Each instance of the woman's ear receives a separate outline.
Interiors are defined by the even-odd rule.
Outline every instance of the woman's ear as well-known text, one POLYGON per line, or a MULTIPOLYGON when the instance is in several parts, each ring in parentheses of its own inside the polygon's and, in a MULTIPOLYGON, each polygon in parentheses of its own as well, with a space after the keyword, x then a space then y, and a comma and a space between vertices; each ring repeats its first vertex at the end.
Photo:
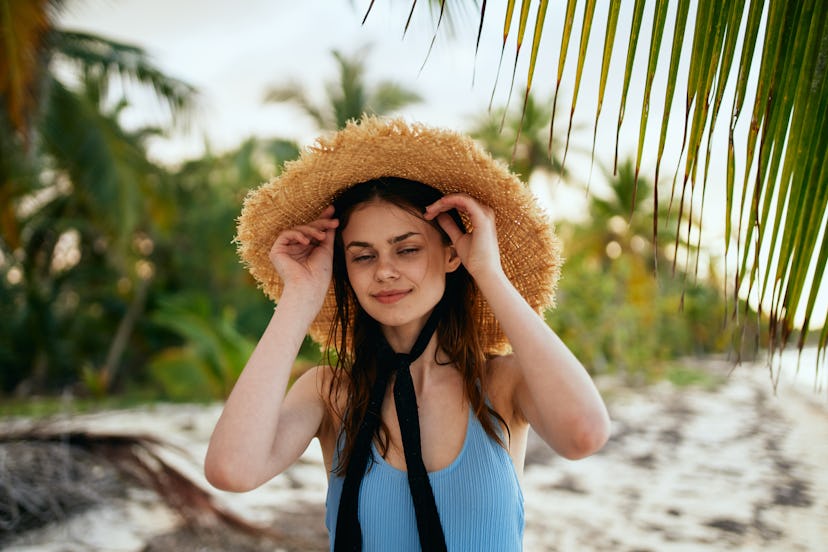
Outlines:
POLYGON ((452 245, 447 247, 448 257, 446 267, 446 273, 453 272, 461 265, 461 260, 457 252, 456 248, 452 245))

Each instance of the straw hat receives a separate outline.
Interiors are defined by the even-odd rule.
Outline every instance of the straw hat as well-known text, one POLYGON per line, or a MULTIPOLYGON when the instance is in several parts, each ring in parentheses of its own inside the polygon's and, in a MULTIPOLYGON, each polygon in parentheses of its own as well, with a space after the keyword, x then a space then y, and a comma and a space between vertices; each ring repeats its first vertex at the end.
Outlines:
MULTIPOLYGON (((277 303, 284 286, 269 259, 269 252, 278 234, 286 229, 315 220, 340 192, 352 185, 380 177, 393 176, 421 182, 446 193, 463 192, 494 209, 502 265, 505 273, 529 304, 537 311, 552 305, 561 263, 559 242, 548 219, 527 187, 503 164, 495 160, 469 137, 447 130, 408 123, 400 119, 389 120, 366 116, 362 121, 349 123, 345 129, 318 140, 304 151, 297 160, 286 163, 280 176, 252 191, 246 196, 238 224, 236 242, 242 260, 268 297, 277 303)), ((484 299, 480 296, 475 307, 483 347, 486 354, 500 354, 509 350, 508 342, 484 299)), ((322 308, 309 330, 310 336, 319 343, 326 343, 336 309, 332 285, 322 308)), ((467 228, 474 230, 466 219, 467 228)))

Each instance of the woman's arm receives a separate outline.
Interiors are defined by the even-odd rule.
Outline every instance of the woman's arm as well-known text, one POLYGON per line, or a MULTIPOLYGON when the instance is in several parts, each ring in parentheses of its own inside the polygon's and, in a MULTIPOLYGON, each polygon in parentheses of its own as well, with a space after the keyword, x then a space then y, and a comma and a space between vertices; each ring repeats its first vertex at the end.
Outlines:
POLYGON ((599 450, 609 437, 610 423, 605 405, 584 367, 545 322, 526 302, 503 272, 499 257, 493 211, 464 194, 450 194, 439 200, 427 210, 426 218, 436 218, 451 238, 463 262, 486 299, 512 346, 513 356, 504 360, 516 368, 518 382, 515 387, 514 404, 515 412, 524 417, 541 437, 561 455, 571 459, 584 457, 599 450), (472 234, 464 234, 448 216, 438 214, 455 207, 469 216, 473 226, 472 234))
POLYGON ((318 433, 326 411, 321 386, 325 378, 319 378, 321 367, 310 371, 297 380, 286 395, 291 369, 308 328, 320 309, 330 281, 334 229, 337 222, 330 207, 320 218, 309 225, 286 231, 277 238, 270 255, 285 284, 283 293, 269 323, 226 402, 212 435, 205 460, 205 473, 210 484, 225 490, 244 491, 257 487, 290 466, 303 452, 312 438, 318 433))
POLYGON ((610 422, 605 405, 586 370, 561 340, 526 302, 505 276, 493 276, 475 280, 512 345, 513 355, 503 360, 518 371, 514 399, 515 411, 526 419, 537 433, 562 456, 571 459, 581 458, 597 452, 609 438, 610 422))

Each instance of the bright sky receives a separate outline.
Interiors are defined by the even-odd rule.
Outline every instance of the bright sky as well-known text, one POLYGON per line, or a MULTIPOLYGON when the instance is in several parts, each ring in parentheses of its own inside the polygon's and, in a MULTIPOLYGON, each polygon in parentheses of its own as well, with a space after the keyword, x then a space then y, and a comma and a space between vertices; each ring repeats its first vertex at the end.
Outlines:
MULTIPOLYGON (((60 19, 63 28, 88 31, 143 47, 162 70, 199 88, 199 107, 189 130, 152 143, 150 154, 166 163, 199 156, 208 142, 215 151, 232 149, 250 135, 289 138, 308 144, 317 134, 314 124, 293 107, 262 103, 268 87, 293 81, 303 84, 314 99, 322 99, 324 83, 336 76, 336 65, 330 53, 335 48, 348 55, 368 44, 368 83, 391 79, 419 92, 426 101, 401 112, 410 119, 463 131, 489 104, 502 42, 504 0, 488 1, 487 18, 476 65, 476 82, 471 86, 478 17, 475 2, 459 2, 468 9, 454 15, 459 24, 453 37, 443 25, 426 64, 420 71, 433 36, 435 18, 430 14, 425 1, 419 2, 408 34, 402 35, 411 2, 377 1, 365 25, 360 25, 370 0, 246 0, 242 2, 224 0, 69 0, 60 19)), ((562 18, 553 12, 564 7, 552 5, 549 12, 533 87, 539 98, 551 98, 556 77, 562 18)), ((594 48, 590 50, 574 121, 586 130, 572 136, 572 148, 590 149, 601 54, 594 48)), ((614 148, 616 116, 624 64, 615 63, 609 75, 609 89, 599 126, 596 159, 611 165, 614 148)), ((628 103, 619 147, 621 159, 635 154, 646 59, 638 56, 628 103)), ((555 217, 583 213, 584 194, 553 184, 534 188, 555 217)), ((705 203, 704 242, 718 252, 723 242, 724 200, 713 185, 705 203)), ((663 100, 654 96, 642 167, 643 175, 652 178, 654 162, 663 100)), ((156 103, 144 100, 126 113, 126 124, 159 124, 166 120, 156 103)), ((681 141, 683 114, 672 121, 662 174, 672 176, 681 141)), ((504 104, 514 56, 514 37, 508 43, 494 104, 504 104)), ((564 132, 572 91, 563 87, 558 100, 559 132, 564 132)), ((585 180, 589 171, 588 160, 569 151, 568 168, 585 180)), ((528 29, 515 88, 520 90, 525 79, 532 28, 528 29)), ((578 43, 571 43, 563 81, 572 84, 578 43)), ((711 170, 714 179, 724 179, 724 155, 712 155, 711 170)), ((828 313, 828 282, 824 283, 816 313, 828 313)), ((628 28, 632 3, 623 3, 618 29, 628 28)), ((606 21, 606 4, 599 1, 595 21, 606 21)), ((714 152, 726 147, 726 134, 714 138, 714 152)), ((656 83, 665 79, 665 60, 656 74, 656 83)), ((593 188, 600 190, 600 170, 593 172, 593 188)), ((517 110, 521 99, 513 96, 511 107, 517 110)), ((643 28, 647 30, 650 13, 647 9, 643 28)), ((628 40, 620 32, 616 42, 628 40)), ((672 37, 664 37, 667 48, 672 37)))
MULTIPOLYGON (((453 15, 456 31, 453 35, 444 19, 428 61, 422 66, 434 34, 436 15, 427 10, 427 2, 419 2, 407 36, 402 35, 410 2, 377 2, 365 25, 360 24, 370 1, 320 0, 247 0, 242 4, 225 0, 70 0, 61 20, 65 28, 85 30, 143 47, 163 71, 194 85, 201 91, 199 109, 187 132, 179 131, 170 138, 152 142, 149 154, 168 163, 201 155, 207 142, 214 151, 230 150, 251 135, 291 138, 307 144, 318 134, 313 122, 292 106, 262 103, 266 90, 275 83, 300 82, 314 99, 322 101, 324 83, 336 77, 336 67, 330 51, 337 49, 349 55, 368 44, 368 82, 391 79, 419 92, 426 100, 401 112, 409 119, 463 131, 488 108, 501 51, 505 1, 490 1, 476 65, 474 47, 479 17, 474 2, 454 2, 466 9, 453 15)), ((566 167, 585 182, 590 174, 589 159, 574 152, 591 148, 600 52, 590 51, 573 128, 583 127, 583 133, 574 132, 566 167)), ((538 98, 551 100, 555 81, 562 22, 550 9, 533 86, 538 98)), ((560 185, 533 182, 533 188, 554 217, 580 218, 585 214, 585 193, 560 185)), ((617 93, 605 97, 595 160, 611 166, 615 140, 615 118, 620 98, 617 93)), ((157 102, 146 99, 125 112, 126 124, 158 124, 167 121, 157 102)), ((640 105, 630 101, 621 135, 620 157, 635 155, 640 105)), ((495 98, 495 106, 505 104, 514 58, 516 24, 513 25, 495 98)), ((529 28, 520 58, 511 109, 520 109, 519 91, 525 82, 532 32, 529 28)), ((707 209, 719 211, 706 226, 712 243, 722 244, 723 201, 709 200, 707 209)), ((563 138, 572 91, 564 84, 559 95, 556 134, 563 138)), ((673 174, 681 135, 666 149, 663 174, 673 174)), ((653 167, 657 130, 649 134, 643 167, 653 167)), ((574 75, 577 44, 572 43, 564 75, 574 75)), ((595 167, 590 188, 601 192, 601 171, 595 167)), ((623 67, 617 64, 609 74, 610 84, 623 78, 623 67)), ((639 98, 644 78, 635 78, 630 91, 639 98)), ((621 12, 619 30, 629 26, 630 13, 621 12)), ((595 21, 605 21, 604 6, 599 3, 595 21)), ((643 74, 646 58, 635 66, 643 74)), ((657 97, 652 110, 662 110, 657 97)), ((681 120, 677 117, 675 126, 680 133, 681 120)), ((616 41, 627 40, 620 31, 616 41)))

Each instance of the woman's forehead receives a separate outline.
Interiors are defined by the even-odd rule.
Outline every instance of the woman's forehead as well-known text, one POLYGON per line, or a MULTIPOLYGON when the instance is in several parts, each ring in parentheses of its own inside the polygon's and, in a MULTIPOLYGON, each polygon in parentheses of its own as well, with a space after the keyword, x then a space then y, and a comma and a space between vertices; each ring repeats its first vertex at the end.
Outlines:
POLYGON ((359 234, 363 237, 370 237, 374 240, 383 241, 387 238, 411 232, 422 234, 437 232, 430 222, 423 219, 421 215, 388 202, 381 200, 372 200, 356 207, 351 213, 347 224, 342 230, 343 235, 359 234))

